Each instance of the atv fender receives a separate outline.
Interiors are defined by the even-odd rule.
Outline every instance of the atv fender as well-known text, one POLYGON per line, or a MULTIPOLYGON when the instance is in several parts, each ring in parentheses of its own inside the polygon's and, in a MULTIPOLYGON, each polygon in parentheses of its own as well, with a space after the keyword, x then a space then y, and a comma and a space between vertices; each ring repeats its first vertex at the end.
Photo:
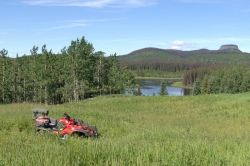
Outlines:
POLYGON ((78 134, 77 135, 79 136, 84 137, 88 137, 91 135, 89 133, 83 130, 73 130, 72 135, 78 134))

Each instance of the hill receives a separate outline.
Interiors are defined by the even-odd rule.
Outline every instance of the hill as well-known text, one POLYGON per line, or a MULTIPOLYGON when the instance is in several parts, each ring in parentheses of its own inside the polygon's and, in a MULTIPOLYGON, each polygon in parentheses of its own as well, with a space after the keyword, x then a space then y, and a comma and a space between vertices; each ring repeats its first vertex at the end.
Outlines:
POLYGON ((223 45, 217 50, 200 49, 198 50, 185 51, 169 49, 152 48, 152 47, 140 49, 132 52, 126 55, 124 55, 118 56, 118 59, 122 62, 127 61, 125 62, 144 61, 154 61, 158 60, 162 61, 169 60, 180 60, 195 61, 202 62, 200 61, 204 61, 231 62, 243 62, 250 61, 250 53, 244 53, 240 50, 239 50, 237 45, 233 45, 231 44, 229 45, 223 45))

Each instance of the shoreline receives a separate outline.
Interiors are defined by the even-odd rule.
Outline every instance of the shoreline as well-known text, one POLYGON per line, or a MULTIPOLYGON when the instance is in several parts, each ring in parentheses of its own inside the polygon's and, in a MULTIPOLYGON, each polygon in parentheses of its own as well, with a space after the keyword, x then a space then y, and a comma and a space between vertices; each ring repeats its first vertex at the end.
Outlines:
POLYGON ((183 82, 173 82, 171 85, 171 86, 176 87, 187 89, 192 89, 194 88, 189 86, 185 86, 181 83, 183 82))
POLYGON ((172 80, 182 80, 182 78, 172 78, 158 77, 134 77, 137 79, 159 79, 172 80))
POLYGON ((137 79, 157 79, 172 80, 176 80, 170 84, 171 86, 181 88, 189 89, 193 89, 193 87, 188 86, 184 86, 181 81, 183 79, 181 78, 170 78, 156 77, 134 77, 137 79))

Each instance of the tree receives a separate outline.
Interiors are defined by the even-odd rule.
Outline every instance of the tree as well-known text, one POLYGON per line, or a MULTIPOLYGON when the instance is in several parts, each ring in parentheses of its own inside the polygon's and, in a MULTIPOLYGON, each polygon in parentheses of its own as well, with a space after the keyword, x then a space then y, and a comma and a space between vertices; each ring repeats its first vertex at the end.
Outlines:
POLYGON ((201 94, 201 85, 199 79, 197 78, 194 84, 194 89, 193 87, 192 95, 197 95, 201 94))
POLYGON ((201 88, 201 93, 204 94, 208 94, 208 76, 207 75, 203 78, 201 88))
POLYGON ((120 93, 123 93, 123 91, 127 92, 128 94, 132 94, 134 89, 136 85, 136 80, 133 72, 127 69, 128 68, 123 68, 121 72, 122 72, 119 83, 120 83, 119 90, 120 88, 120 93))
POLYGON ((41 46, 41 53, 38 53, 38 47, 34 46, 30 51, 31 55, 28 56, 24 55, 21 57, 11 58, 7 57, 8 52, 5 50, 0 51, 0 103, 23 102, 39 102, 42 104, 54 104, 66 102, 79 101, 97 95, 112 93, 124 93, 125 89, 130 91, 135 88, 136 82, 133 72, 125 68, 121 68, 120 63, 115 54, 108 57, 104 57, 104 52, 100 51, 95 53, 92 44, 88 43, 83 36, 79 41, 79 39, 72 41, 69 47, 65 47, 61 50, 61 54, 53 54, 51 50, 47 50, 46 45, 41 46))
POLYGON ((250 91, 250 71, 249 70, 245 72, 244 75, 241 86, 240 85, 239 89, 241 93, 244 92, 250 91))
POLYGON ((98 53, 97 51, 94 55, 96 59, 96 63, 95 76, 94 76, 96 79, 96 89, 91 90, 94 91, 98 93, 100 94, 98 95, 102 95, 103 93, 107 92, 107 89, 105 85, 107 81, 106 82, 107 78, 107 73, 109 69, 106 69, 106 67, 107 65, 104 64, 108 64, 106 62, 107 57, 106 59, 104 56, 105 53, 100 51, 98 53))
POLYGON ((73 101, 77 101, 82 100, 84 99, 86 95, 90 95, 91 89, 93 89, 93 84, 95 72, 96 67, 96 59, 94 56, 94 49, 92 45, 92 44, 87 42, 83 36, 80 41, 78 38, 76 41, 72 41, 70 46, 68 47, 67 51, 69 58, 70 62, 69 60, 66 70, 69 70, 70 74, 67 79, 66 85, 70 87, 70 93, 73 93, 73 101))
POLYGON ((166 82, 165 81, 161 81, 160 89, 158 93, 161 97, 162 96, 168 95, 167 87, 166 86, 166 82))
POLYGON ((0 101, 4 103, 8 103, 11 102, 12 99, 11 94, 11 89, 14 89, 11 87, 13 84, 12 80, 13 81, 11 77, 13 73, 13 66, 9 57, 7 57, 8 53, 8 51, 4 49, 0 51, 0 62, 1 66, 0 73, 0 90, 1 96, 0 101))
MULTIPOLYGON (((122 77, 123 77, 122 74, 124 73, 122 69, 120 68, 120 64, 116 57, 116 54, 109 56, 107 60, 106 70, 108 70, 107 77, 108 81, 107 82, 109 89, 109 93, 111 94, 116 93, 120 93, 120 90, 124 90, 124 86, 123 85, 124 83, 122 77)), ((124 78, 126 77, 124 74, 124 78)))

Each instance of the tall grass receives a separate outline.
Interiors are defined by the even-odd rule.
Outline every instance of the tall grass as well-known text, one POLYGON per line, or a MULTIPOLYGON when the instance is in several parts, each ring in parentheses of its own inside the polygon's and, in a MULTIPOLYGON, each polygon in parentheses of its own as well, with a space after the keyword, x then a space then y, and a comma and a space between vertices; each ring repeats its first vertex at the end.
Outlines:
POLYGON ((0 105, 0 165, 12 166, 57 165, 63 166, 94 165, 160 165, 171 165, 175 166, 192 165, 250 165, 250 113, 249 109, 250 101, 250 93, 233 95, 226 94, 218 95, 190 96, 180 96, 176 97, 172 96, 161 97, 151 96, 144 97, 128 96, 109 96, 99 97, 81 102, 48 106, 32 104, 22 104, 0 105), (49 136, 35 135, 33 125, 31 119, 31 110, 38 107, 50 109, 50 118, 59 118, 65 111, 74 118, 79 118, 97 127, 100 134, 100 138, 94 139, 82 139, 73 137, 66 140, 53 136, 49 136))

